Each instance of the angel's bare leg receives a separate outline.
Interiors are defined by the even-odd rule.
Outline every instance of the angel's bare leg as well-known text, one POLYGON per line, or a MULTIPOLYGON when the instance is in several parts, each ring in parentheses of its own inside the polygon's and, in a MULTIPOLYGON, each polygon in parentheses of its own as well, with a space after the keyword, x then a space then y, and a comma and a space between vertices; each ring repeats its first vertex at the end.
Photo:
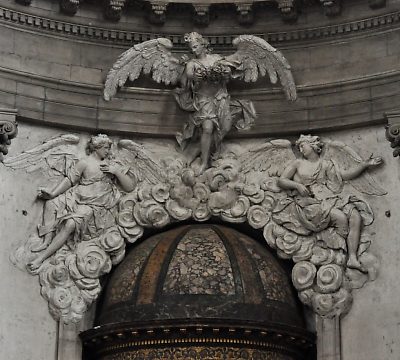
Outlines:
POLYGON ((43 221, 41 227, 40 225, 38 231, 41 238, 43 235, 43 243, 39 246, 31 250, 34 252, 42 251, 44 249, 49 245, 51 241, 54 236, 54 231, 49 231, 55 223, 57 212, 58 207, 53 200, 49 200, 45 202, 43 213, 43 221))
POLYGON ((331 210, 330 214, 332 222, 338 234, 345 238, 347 236, 349 228, 348 217, 340 210, 335 208, 331 210))
POLYGON ((187 154, 187 164, 190 166, 194 161, 200 154, 201 152, 199 147, 197 146, 193 146, 187 154))
POLYGON ((349 222, 349 233, 347 239, 348 252, 349 256, 347 264, 348 267, 357 269, 362 270, 362 266, 357 257, 357 253, 359 245, 361 233, 362 221, 361 214, 360 216, 359 212, 354 208, 350 215, 349 222))
POLYGON ((205 120, 202 125, 201 146, 201 166, 199 170, 200 174, 205 171, 208 165, 210 154, 212 138, 214 126, 213 122, 210 120, 205 120))
POLYGON ((49 246, 41 253, 40 253, 38 257, 27 265, 29 270, 33 271, 37 270, 46 259, 52 255, 65 244, 67 240, 70 236, 75 230, 75 223, 72 219, 68 219, 65 223, 64 227, 53 239, 49 246))

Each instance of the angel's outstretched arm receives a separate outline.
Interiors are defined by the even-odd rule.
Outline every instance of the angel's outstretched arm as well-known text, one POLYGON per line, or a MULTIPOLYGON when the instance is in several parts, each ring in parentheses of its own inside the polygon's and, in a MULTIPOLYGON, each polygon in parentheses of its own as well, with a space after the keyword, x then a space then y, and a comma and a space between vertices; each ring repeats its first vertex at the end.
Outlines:
POLYGON ((354 179, 361 175, 364 171, 371 167, 377 166, 381 164, 383 162, 382 158, 378 157, 374 158, 371 158, 366 161, 363 161, 358 165, 347 170, 342 170, 341 173, 342 179, 346 181, 354 179))
POLYGON ((38 197, 47 200, 52 199, 58 196, 66 191, 79 181, 86 166, 86 163, 83 159, 76 164, 72 173, 69 177, 64 177, 55 187, 50 190, 43 188, 39 189, 38 197))

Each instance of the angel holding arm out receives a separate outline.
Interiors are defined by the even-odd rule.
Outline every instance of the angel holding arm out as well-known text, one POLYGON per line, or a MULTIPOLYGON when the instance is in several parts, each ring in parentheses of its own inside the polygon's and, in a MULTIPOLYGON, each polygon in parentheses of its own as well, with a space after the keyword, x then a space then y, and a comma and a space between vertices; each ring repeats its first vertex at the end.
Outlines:
POLYGON ((43 225, 39 226, 39 235, 44 240, 42 246, 35 251, 40 251, 38 256, 28 264, 28 269, 33 272, 37 271, 43 262, 57 251, 72 237, 77 241, 96 236, 116 222, 114 212, 121 196, 120 190, 116 186, 116 182, 124 192, 131 192, 135 186, 135 182, 117 163, 108 161, 112 142, 106 135, 98 135, 91 138, 87 146, 87 157, 78 161, 67 176, 63 178, 59 184, 50 189, 40 188, 38 192, 38 197, 45 200, 43 216, 43 225))
MULTIPOLYGON (((277 208, 273 218, 279 223, 284 224, 288 218, 296 219, 288 226, 294 231, 303 235, 313 232, 317 233, 329 227, 333 226, 339 235, 346 239, 348 256, 347 267, 363 270, 362 264, 358 261, 357 254, 363 222, 362 216, 357 206, 361 201, 354 196, 345 202, 339 195, 343 187, 343 181, 359 178, 366 169, 380 165, 382 161, 381 157, 371 158, 366 161, 353 162, 352 166, 345 170, 339 169, 332 159, 326 159, 326 155, 321 157, 324 145, 317 136, 303 135, 295 143, 303 157, 295 160, 285 168, 277 183, 280 188, 294 191, 294 196, 283 201, 277 208)), ((341 145, 341 151, 346 153, 346 148, 341 145)))
POLYGON ((155 81, 169 85, 180 85, 175 92, 175 98, 180 108, 190 113, 182 132, 177 135, 177 140, 183 151, 188 147, 187 160, 190 165, 196 158, 200 156, 200 166, 197 172, 201 173, 208 167, 212 154, 218 154, 221 143, 227 133, 234 127, 238 129, 247 129, 253 124, 256 116, 255 110, 252 103, 247 100, 231 100, 227 88, 227 84, 231 78, 235 77, 246 82, 255 82, 261 77, 268 75, 274 85, 279 79, 288 100, 296 100, 296 89, 289 64, 283 55, 263 39, 252 35, 242 35, 236 38, 233 43, 237 50, 234 54, 224 57, 217 54, 212 54, 208 40, 195 31, 185 35, 185 40, 188 44, 194 57, 190 60, 180 61, 171 53, 172 45, 170 39, 162 38, 147 41, 136 45, 122 54, 109 72, 105 85, 104 98, 109 101, 116 93, 119 87, 123 86, 127 80, 133 81, 137 79, 141 73, 150 74, 155 81))

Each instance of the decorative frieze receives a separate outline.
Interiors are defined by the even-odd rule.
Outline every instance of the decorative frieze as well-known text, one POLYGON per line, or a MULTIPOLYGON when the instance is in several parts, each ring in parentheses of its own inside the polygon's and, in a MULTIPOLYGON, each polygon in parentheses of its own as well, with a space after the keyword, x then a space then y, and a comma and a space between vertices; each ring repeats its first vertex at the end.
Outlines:
MULTIPOLYGON (((125 30, 104 28, 76 23, 76 24, 29 14, 2 7, 0 7, 0 23, 5 23, 8 25, 25 27, 61 35, 77 37, 87 41, 103 41, 109 43, 125 45, 138 43, 161 36, 156 33, 134 32, 125 30)), ((379 28, 392 27, 400 22, 400 11, 396 11, 391 13, 350 22, 306 29, 296 29, 291 31, 275 32, 260 34, 255 34, 272 43, 282 43, 296 41, 303 41, 330 38, 338 36, 348 35, 379 28)), ((207 37, 214 48, 228 48, 232 46, 232 42, 236 35, 233 34, 229 35, 213 35, 207 37)), ((185 46, 184 40, 181 34, 168 35, 168 37, 176 48, 185 46)), ((237 10, 241 13, 245 13, 245 10, 237 10)))
MULTIPOLYGON (((188 4, 192 5, 194 13, 193 20, 195 24, 202 26, 208 26, 210 17, 209 10, 211 6, 221 4, 220 2, 211 0, 202 0, 198 2, 195 0, 190 1, 182 0, 173 0, 171 1, 165 0, 161 1, 164 5, 173 4, 178 8, 184 9, 188 4)), ((274 3, 279 10, 283 21, 296 21, 301 9, 310 6, 311 2, 302 2, 298 0, 250 0, 251 3, 258 3, 262 6, 274 3)), ((102 2, 103 10, 106 19, 113 21, 120 21, 122 10, 125 5, 126 0, 107 0, 102 2)), ((332 16, 340 14, 342 7, 342 0, 319 0, 320 5, 323 7, 325 15, 332 16)), ((157 14, 158 10, 154 11, 152 0, 143 0, 142 3, 151 5, 147 7, 148 14, 147 17, 150 21, 154 22, 158 21, 158 24, 163 24, 165 20, 165 10, 161 14, 157 14)), ((80 0, 60 0, 60 7, 61 11, 69 15, 73 15, 78 11, 80 0)), ((371 9, 380 8, 386 6, 386 0, 369 0, 369 5, 371 9)), ((239 0, 231 3, 239 7, 242 3, 246 5, 249 0, 239 0)), ((246 20, 244 23, 239 16, 239 22, 246 25, 254 18, 250 16, 245 16, 246 20)), ((32 0, 15 0, 22 5, 30 5, 32 0)), ((269 6, 267 11, 271 11, 269 6)), ((214 8, 213 11, 219 11, 214 8)))

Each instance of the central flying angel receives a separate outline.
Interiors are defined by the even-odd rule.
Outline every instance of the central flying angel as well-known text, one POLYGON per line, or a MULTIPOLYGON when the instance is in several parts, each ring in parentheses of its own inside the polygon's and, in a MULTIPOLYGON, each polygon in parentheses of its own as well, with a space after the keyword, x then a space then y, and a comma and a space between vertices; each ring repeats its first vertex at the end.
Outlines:
POLYGON ((115 94, 119 86, 123 86, 127 80, 133 81, 137 79, 141 73, 150 74, 155 81, 169 85, 180 84, 175 93, 175 99, 180 107, 191 114, 184 126, 183 131, 177 135, 177 140, 183 150, 191 143, 193 144, 188 149, 188 164, 191 164, 199 155, 201 160, 199 174, 207 168, 210 159, 211 151, 217 153, 224 137, 233 126, 239 129, 247 129, 253 124, 257 114, 251 101, 230 99, 227 89, 227 84, 231 78, 241 79, 247 82, 256 82, 260 76, 268 74, 272 83, 276 83, 279 78, 287 98, 292 101, 296 99, 296 89, 290 67, 284 56, 267 42, 261 38, 251 35, 242 35, 233 40, 233 44, 238 49, 234 54, 224 57, 220 55, 211 53, 208 40, 195 32, 184 35, 186 40, 195 58, 189 60, 186 56, 179 60, 171 54, 172 43, 169 39, 161 38, 147 41, 134 46, 121 55, 108 74, 104 91, 104 97, 107 101, 115 94))

